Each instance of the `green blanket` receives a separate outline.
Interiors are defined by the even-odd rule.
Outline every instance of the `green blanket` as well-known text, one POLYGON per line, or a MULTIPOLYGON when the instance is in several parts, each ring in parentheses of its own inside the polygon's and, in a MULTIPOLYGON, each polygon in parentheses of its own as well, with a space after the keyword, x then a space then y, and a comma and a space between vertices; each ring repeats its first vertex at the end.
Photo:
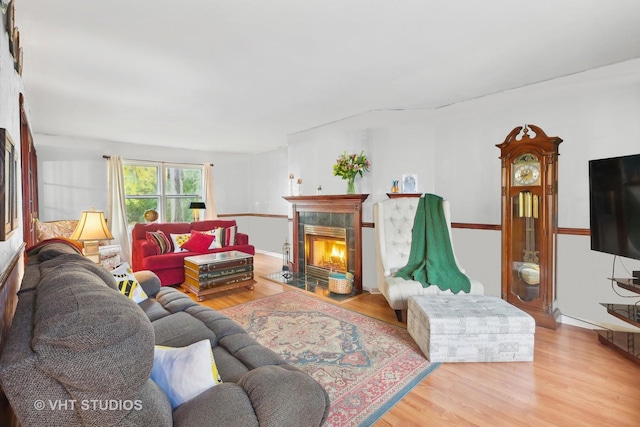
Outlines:
POLYGON ((455 295, 461 291, 467 293, 471 290, 469 278, 460 271, 456 264, 442 205, 442 198, 432 194, 426 194, 420 198, 414 220, 411 247, 408 263, 396 272, 396 276, 409 280, 414 280, 422 283, 424 288, 434 284, 442 290, 450 289, 455 295))

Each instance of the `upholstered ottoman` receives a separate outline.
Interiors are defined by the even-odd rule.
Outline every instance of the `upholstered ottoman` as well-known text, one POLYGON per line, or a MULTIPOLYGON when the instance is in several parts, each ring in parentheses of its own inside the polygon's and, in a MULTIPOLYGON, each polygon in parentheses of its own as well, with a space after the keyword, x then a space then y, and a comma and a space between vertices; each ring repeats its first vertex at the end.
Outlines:
POLYGON ((497 297, 481 295, 454 295, 452 296, 413 296, 408 299, 407 329, 430 362, 492 362, 533 361, 535 322, 530 315, 497 297))

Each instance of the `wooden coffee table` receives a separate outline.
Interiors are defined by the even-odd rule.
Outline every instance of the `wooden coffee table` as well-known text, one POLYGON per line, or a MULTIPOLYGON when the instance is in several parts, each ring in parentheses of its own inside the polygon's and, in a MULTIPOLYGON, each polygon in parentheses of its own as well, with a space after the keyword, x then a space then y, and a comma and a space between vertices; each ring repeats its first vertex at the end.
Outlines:
POLYGON ((181 284, 182 288, 195 294, 198 301, 203 301, 206 296, 231 289, 242 287, 253 289, 255 283, 253 269, 253 256, 239 251, 230 251, 217 253, 185 257, 184 262, 185 281, 181 284))

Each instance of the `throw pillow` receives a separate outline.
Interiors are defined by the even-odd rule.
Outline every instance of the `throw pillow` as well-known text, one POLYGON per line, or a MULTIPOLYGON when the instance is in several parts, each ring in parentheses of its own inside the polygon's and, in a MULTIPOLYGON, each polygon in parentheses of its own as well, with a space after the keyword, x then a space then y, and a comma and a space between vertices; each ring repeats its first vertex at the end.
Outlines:
POLYGON ((121 293, 135 302, 139 303, 147 299, 148 297, 136 279, 128 263, 124 262, 114 268, 111 272, 116 280, 117 286, 121 293))
POLYGON ((208 249, 213 249, 222 248, 223 246, 223 237, 222 228, 216 228, 216 229, 205 231, 205 234, 213 236, 213 240, 209 246, 208 249))
POLYGON ((185 347, 177 348, 162 346, 155 346, 153 367, 151 373, 151 378, 166 394, 174 409, 181 404, 222 382, 212 352, 210 341, 206 339, 185 347))
POLYGON ((146 240, 156 247, 156 253, 158 254, 171 253, 171 243, 166 235, 160 230, 154 232, 146 232, 146 240))
POLYGON ((237 244, 236 237, 237 230, 237 226, 233 225, 235 226, 228 227, 224 229, 225 236, 224 241, 224 246, 234 246, 237 244))
POLYGON ((191 236, 190 232, 185 234, 170 234, 171 240, 173 244, 173 251, 174 253, 187 251, 184 249, 182 249, 182 245, 187 241, 188 241, 191 236))
POLYGON ((206 253, 211 245, 215 239, 215 236, 195 231, 192 231, 190 238, 186 242, 182 244, 181 248, 189 251, 201 253, 206 253))
POLYGON ((36 221, 35 225, 36 231, 36 238, 38 242, 45 240, 59 237, 70 238, 74 231, 78 223, 78 220, 59 220, 53 221, 46 222, 36 221))

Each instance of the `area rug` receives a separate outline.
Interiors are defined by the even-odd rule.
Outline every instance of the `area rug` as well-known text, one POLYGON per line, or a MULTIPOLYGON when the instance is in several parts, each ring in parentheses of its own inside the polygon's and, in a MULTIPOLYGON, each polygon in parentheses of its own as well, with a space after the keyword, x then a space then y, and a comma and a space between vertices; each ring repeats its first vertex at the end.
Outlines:
POLYGON ((438 363, 430 364, 405 329, 334 305, 296 291, 290 291, 260 299, 222 310, 228 316, 240 323, 258 342, 279 354, 288 361, 315 378, 327 391, 332 401, 325 427, 370 426, 416 385, 437 367, 438 363))

